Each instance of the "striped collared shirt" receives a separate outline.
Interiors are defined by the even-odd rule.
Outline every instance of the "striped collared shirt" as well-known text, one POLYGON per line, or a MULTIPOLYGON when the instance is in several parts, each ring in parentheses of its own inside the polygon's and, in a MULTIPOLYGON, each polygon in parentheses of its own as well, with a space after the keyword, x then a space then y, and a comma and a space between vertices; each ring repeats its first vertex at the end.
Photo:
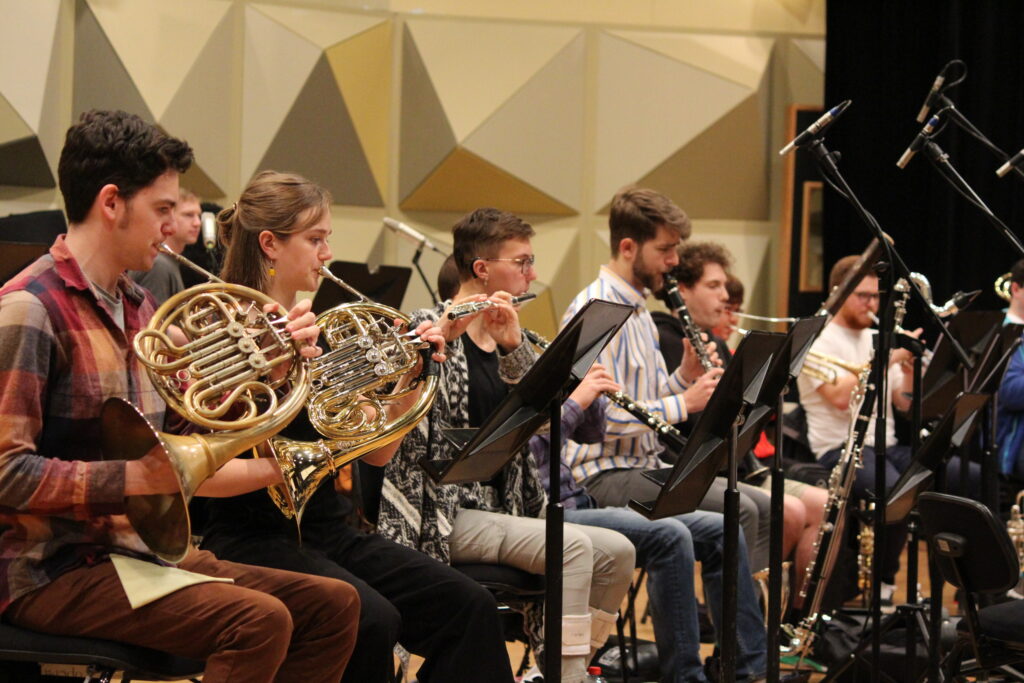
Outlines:
MULTIPOLYGON (((603 265, 598 278, 572 300, 562 320, 563 327, 582 306, 592 299, 600 299, 632 306, 635 311, 603 350, 597 362, 604 364, 626 394, 671 424, 686 420, 686 410, 681 393, 687 388, 677 373, 668 373, 660 349, 657 329, 646 306, 646 294, 638 290, 603 265)), ((619 407, 609 404, 606 439, 603 443, 585 444, 569 442, 564 455, 576 479, 581 481, 603 470, 625 468, 655 469, 665 466, 658 456, 664 450, 655 433, 634 417, 619 407)))
POLYGON ((123 275, 117 285, 124 304, 124 332, 106 306, 97 298, 61 235, 49 251, 0 288, 0 546, 0 612, 19 597, 39 588, 70 569, 104 559, 111 551, 146 556, 149 552, 124 515, 125 460, 103 460, 99 414, 103 403, 109 397, 125 398, 141 409, 152 425, 162 426, 164 405, 132 350, 130 341, 154 311, 152 296, 123 275))

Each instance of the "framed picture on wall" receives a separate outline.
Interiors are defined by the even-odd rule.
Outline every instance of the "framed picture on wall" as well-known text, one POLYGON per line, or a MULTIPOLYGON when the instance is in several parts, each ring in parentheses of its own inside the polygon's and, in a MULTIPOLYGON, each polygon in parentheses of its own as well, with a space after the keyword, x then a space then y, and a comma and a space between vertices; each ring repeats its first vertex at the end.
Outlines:
MULTIPOLYGON (((779 228, 780 246, 780 289, 782 294, 776 314, 799 316, 812 315, 824 299, 826 271, 823 254, 823 232, 822 209, 824 187, 815 163, 809 154, 796 149, 785 157, 782 222, 779 228)), ((814 122, 821 115, 822 107, 812 105, 791 105, 788 111, 785 139, 790 140, 814 122)))

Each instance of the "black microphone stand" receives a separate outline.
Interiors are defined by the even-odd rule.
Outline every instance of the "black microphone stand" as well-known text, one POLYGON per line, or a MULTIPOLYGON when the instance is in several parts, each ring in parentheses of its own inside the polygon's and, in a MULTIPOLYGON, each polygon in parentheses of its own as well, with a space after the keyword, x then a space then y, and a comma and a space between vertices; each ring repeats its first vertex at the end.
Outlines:
POLYGON ((430 282, 420 264, 420 260, 425 248, 425 243, 421 242, 418 246, 411 262, 414 266, 428 291, 435 307, 439 304, 439 299, 436 290, 432 287, 430 282))
MULTIPOLYGON (((825 146, 822 137, 817 137, 806 146, 815 159, 823 176, 851 205, 862 221, 886 249, 888 262, 880 276, 880 304, 879 327, 876 340, 873 372, 877 388, 877 409, 875 428, 875 508, 874 521, 875 543, 873 556, 871 616, 872 620, 872 682, 878 682, 878 665, 881 647, 881 578, 877 571, 882 556, 885 534, 885 508, 886 504, 885 463, 888 395, 887 372, 893 324, 891 296, 897 277, 906 277, 912 290, 926 304, 925 309, 937 317, 915 283, 909 279, 909 269, 895 250, 875 218, 866 210, 840 172, 835 157, 825 146), (882 291, 881 275, 885 275, 885 287, 882 291)), ((953 350, 964 365, 971 368, 973 364, 957 341, 939 320, 939 329, 947 336, 953 350)))
POLYGON ((1019 255, 1024 256, 1024 246, 1017 237, 1003 221, 999 219, 951 164, 949 157, 934 140, 928 139, 923 148, 926 155, 943 178, 960 194, 983 213, 989 221, 1017 251, 1019 255))

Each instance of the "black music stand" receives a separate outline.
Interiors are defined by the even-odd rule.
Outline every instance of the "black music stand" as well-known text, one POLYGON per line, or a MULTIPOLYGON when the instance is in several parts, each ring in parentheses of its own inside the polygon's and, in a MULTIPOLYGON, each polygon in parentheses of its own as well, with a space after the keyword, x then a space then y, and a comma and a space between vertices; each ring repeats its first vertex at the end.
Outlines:
MULTIPOLYGON (((436 483, 453 484, 492 479, 525 445, 528 440, 546 421, 550 421, 549 479, 556 493, 560 475, 561 453, 561 405, 586 374, 607 343, 635 310, 630 306, 594 299, 584 305, 561 331, 522 379, 511 388, 507 396, 478 429, 443 429, 443 436, 459 450, 454 459, 434 459, 428 454, 420 460, 420 465, 436 483)), ((557 495, 551 495, 548 500, 545 524, 545 649, 544 678, 549 681, 561 680, 561 648, 563 509, 557 495)))
MULTIPOLYGON (((370 272, 365 263, 334 261, 328 266, 331 272, 357 290, 361 292, 370 300, 400 311, 411 275, 411 268, 396 266, 382 266, 374 273, 370 272)), ((357 300, 353 294, 328 279, 324 279, 314 297, 312 311, 320 313, 341 304, 353 302, 357 300)))
POLYGON ((7 281, 40 256, 48 252, 56 237, 68 229, 63 212, 56 210, 44 210, 22 214, 12 214, 0 219, 0 283, 7 281))
MULTIPOLYGON (((921 416, 923 420, 937 419, 943 414, 957 396, 968 389, 968 375, 945 337, 940 335, 931 360, 922 380, 921 416)), ((965 311, 958 314, 947 327, 965 350, 973 361, 982 356, 1002 324, 1003 313, 995 311, 965 311)))
MULTIPOLYGON (((725 494, 723 582, 725 586, 735 586, 738 579, 739 517, 739 492, 737 488, 736 451, 737 433, 744 419, 744 409, 755 402, 760 393, 772 359, 785 339, 784 335, 754 331, 746 335, 739 344, 673 467, 643 472, 646 477, 662 488, 654 501, 630 501, 629 506, 651 520, 695 511, 706 494, 712 482, 724 465, 728 464, 728 487, 725 494)), ((736 591, 723 590, 723 615, 720 627, 722 680, 735 680, 736 642, 731 636, 736 630, 736 591)))
POLYGON ((979 425, 978 414, 990 400, 990 394, 972 392, 959 395, 943 416, 941 420, 921 446, 910 466, 903 473, 889 492, 885 520, 886 524, 894 524, 904 521, 916 504, 918 494, 929 487, 937 472, 944 467, 951 455, 970 439, 979 425))
MULTIPOLYGON (((784 495, 784 474, 781 451, 782 447, 781 428, 784 396, 789 382, 800 374, 806 355, 829 319, 826 315, 820 314, 813 317, 801 319, 795 322, 786 335, 780 347, 773 357, 755 403, 749 410, 736 440, 736 451, 742 453, 751 449, 773 414, 777 416, 779 431, 776 438, 776 452, 772 462, 771 497, 771 517, 767 630, 767 652, 779 652, 779 629, 781 624, 783 608, 781 604, 782 582, 782 547, 784 495)), ((779 677, 778 657, 770 657, 768 661, 768 681, 777 681, 779 677)))

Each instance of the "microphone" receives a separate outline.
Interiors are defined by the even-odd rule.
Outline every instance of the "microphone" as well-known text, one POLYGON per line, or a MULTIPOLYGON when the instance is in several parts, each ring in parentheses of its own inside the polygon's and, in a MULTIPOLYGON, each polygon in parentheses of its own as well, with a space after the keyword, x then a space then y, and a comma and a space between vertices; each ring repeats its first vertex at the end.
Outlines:
POLYGON ((217 238, 217 226, 216 219, 212 211, 203 211, 201 215, 201 236, 203 244, 207 250, 212 251, 215 249, 217 238))
POLYGON ((1024 149, 1022 149, 1005 162, 1004 164, 997 169, 996 174, 998 177, 1002 178, 1012 170, 1020 165, 1023 160, 1024 162, 1024 149))
POLYGON ((850 105, 852 101, 848 99, 840 103, 826 112, 818 119, 783 148, 779 152, 780 157, 786 154, 795 148, 802 147, 813 139, 845 111, 850 105))
POLYGON ((383 218, 383 224, 394 232, 401 234, 408 238, 419 246, 421 246, 447 257, 447 253, 439 248, 430 241, 426 236, 405 224, 389 217, 383 218))
POLYGON ((930 90, 916 119, 920 123, 925 122, 931 109, 935 104, 936 100, 941 96, 946 75, 946 69, 949 65, 947 64, 938 75, 934 81, 930 90))
POLYGON ((897 162, 897 166, 901 169, 905 168, 915 154, 919 151, 926 141, 930 139, 930 135, 934 132, 939 123, 938 115, 933 115, 921 131, 915 137, 908 147, 901 156, 897 162))

